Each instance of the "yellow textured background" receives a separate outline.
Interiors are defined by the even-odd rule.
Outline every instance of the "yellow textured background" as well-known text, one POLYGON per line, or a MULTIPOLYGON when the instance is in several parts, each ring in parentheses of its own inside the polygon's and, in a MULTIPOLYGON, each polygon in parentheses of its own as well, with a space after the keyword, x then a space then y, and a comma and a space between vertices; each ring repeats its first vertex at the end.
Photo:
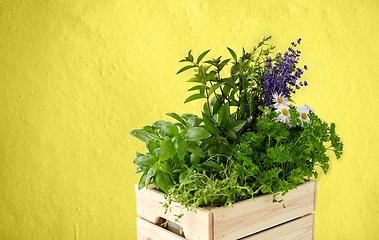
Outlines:
POLYGON ((168 117, 163 116, 168 112, 200 114, 201 101, 183 105, 183 101, 189 96, 187 89, 192 85, 184 81, 192 74, 187 73, 176 76, 176 71, 183 65, 177 62, 192 48, 195 56, 211 47, 209 57, 228 56, 226 47, 230 47, 240 54, 242 46, 249 50, 265 35, 271 34, 278 51, 285 51, 291 42, 301 37, 302 62, 310 67, 303 77, 310 85, 298 92, 294 99, 300 105, 308 103, 324 121, 337 123, 337 130, 345 145, 344 155, 340 161, 332 160, 330 172, 319 177, 315 239, 377 239, 379 231, 379 193, 378 108, 379 4, 378 0, 354 1, 306 1, 302 0, 280 1, 171 0, 159 1, 105 0, 0 0, 0 239, 71 239, 75 240, 96 239, 136 239, 135 204, 134 185, 140 176, 132 176, 136 167, 132 164, 136 150, 145 152, 143 144, 128 135, 129 131, 168 117))

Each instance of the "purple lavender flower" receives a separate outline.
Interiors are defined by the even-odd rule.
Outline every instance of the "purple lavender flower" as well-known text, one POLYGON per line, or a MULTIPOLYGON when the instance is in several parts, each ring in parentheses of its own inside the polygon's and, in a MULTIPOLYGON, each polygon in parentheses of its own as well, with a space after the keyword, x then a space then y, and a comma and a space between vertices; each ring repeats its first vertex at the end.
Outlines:
MULTIPOLYGON (((292 46, 288 48, 288 51, 283 54, 278 53, 273 60, 270 56, 266 60, 266 71, 263 77, 262 82, 263 91, 265 95, 264 102, 264 106, 269 106, 272 104, 271 99, 274 93, 281 94, 290 99, 291 94, 295 93, 295 89, 300 89, 300 86, 308 86, 307 82, 302 83, 302 82, 297 83, 297 81, 304 73, 302 69, 295 67, 298 63, 301 52, 299 50, 295 51, 294 48, 300 43, 301 39, 299 38, 296 43, 291 43, 292 46)), ((304 66, 304 70, 308 70, 306 66, 304 66)))

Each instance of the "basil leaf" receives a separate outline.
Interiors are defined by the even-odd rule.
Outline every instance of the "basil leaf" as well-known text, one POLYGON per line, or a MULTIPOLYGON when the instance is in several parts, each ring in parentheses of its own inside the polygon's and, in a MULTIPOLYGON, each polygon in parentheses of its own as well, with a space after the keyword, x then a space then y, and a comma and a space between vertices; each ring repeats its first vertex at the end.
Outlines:
POLYGON ((161 129, 164 135, 175 136, 179 134, 179 133, 178 129, 176 125, 168 122, 163 123, 161 129))
POLYGON ((133 162, 135 164, 139 166, 147 166, 155 164, 158 160, 158 159, 155 155, 148 153, 142 156, 137 157, 133 162))
POLYGON ((138 189, 140 190, 145 187, 146 187, 146 183, 145 182, 147 177, 147 173, 143 173, 138 184, 138 189))
POLYGON ((191 141, 195 141, 208 138, 211 137, 211 134, 206 130, 201 127, 193 127, 188 130, 184 137, 188 140, 191 141))
POLYGON ((165 160, 171 157, 176 153, 176 149, 174 143, 170 137, 169 139, 162 140, 159 152, 159 159, 161 160, 165 160))
POLYGON ((223 170, 223 167, 219 164, 213 161, 209 160, 205 162, 202 165, 202 166, 211 170, 212 171, 219 171, 223 170))
POLYGON ((192 116, 194 117, 191 117, 187 120, 191 127, 198 127, 201 123, 203 120, 200 118, 196 116, 192 116))
POLYGON ((203 152, 201 148, 195 145, 191 146, 187 146, 187 150, 192 153, 198 155, 200 157, 204 158, 206 156, 204 152, 203 152))
POLYGON ((168 193, 169 188, 172 186, 172 180, 169 174, 166 173, 161 171, 158 171, 155 177, 155 180, 160 189, 161 189, 166 193, 168 193))
POLYGON ((187 144, 184 138, 178 138, 175 142, 175 146, 177 154, 180 160, 183 160, 185 155, 187 151, 187 144))
POLYGON ((130 130, 129 134, 134 137, 135 137, 141 141, 146 143, 149 139, 155 140, 159 140, 159 137, 153 134, 141 129, 136 129, 131 131, 130 130))
POLYGON ((168 113, 165 115, 167 115, 175 119, 181 123, 186 126, 187 124, 185 120, 177 114, 175 113, 168 113))

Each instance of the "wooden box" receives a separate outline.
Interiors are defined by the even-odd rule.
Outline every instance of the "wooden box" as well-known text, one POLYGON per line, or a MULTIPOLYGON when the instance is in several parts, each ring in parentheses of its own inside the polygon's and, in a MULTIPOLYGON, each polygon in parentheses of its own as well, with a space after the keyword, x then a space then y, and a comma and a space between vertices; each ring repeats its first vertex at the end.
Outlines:
POLYGON ((285 208, 283 208, 282 203, 272 203, 272 195, 264 195, 254 198, 254 200, 246 200, 233 204, 233 207, 214 207, 198 208, 196 212, 183 210, 184 215, 180 221, 183 228, 184 236, 181 236, 167 229, 160 226, 163 220, 168 220, 175 223, 176 215, 180 214, 180 208, 173 207, 171 211, 164 214, 165 210, 161 203, 165 201, 163 194, 152 188, 139 190, 136 184, 137 215, 137 239, 140 240, 210 240, 232 240, 241 239, 246 240, 269 239, 313 239, 314 225, 314 214, 316 203, 317 181, 308 181, 292 190, 282 197, 284 200, 285 208))

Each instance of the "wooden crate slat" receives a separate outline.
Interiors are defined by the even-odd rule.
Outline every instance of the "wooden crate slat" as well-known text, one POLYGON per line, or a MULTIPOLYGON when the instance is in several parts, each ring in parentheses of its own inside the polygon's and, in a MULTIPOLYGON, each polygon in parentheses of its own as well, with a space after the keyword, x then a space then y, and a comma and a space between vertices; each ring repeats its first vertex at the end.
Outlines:
POLYGON ((215 208, 211 210, 213 213, 213 222, 214 238, 215 240, 238 239, 277 225, 290 220, 310 213, 314 210, 315 198, 315 193, 316 181, 309 181, 297 187, 297 189, 289 192, 283 197, 286 208, 283 208, 282 203, 272 203, 272 195, 265 195, 257 197, 253 200, 247 200, 233 204, 233 208, 215 208))
MULTIPOLYGON (((196 213, 183 210, 184 215, 181 220, 181 224, 184 230, 185 238, 189 240, 234 240, 249 236, 250 238, 243 239, 261 239, 259 238, 252 238, 254 233, 258 236, 271 236, 267 233, 263 234, 263 230, 269 229, 270 235, 278 227, 284 228, 284 225, 289 223, 290 220, 309 214, 315 210, 315 204, 317 185, 317 181, 308 181, 281 197, 284 201, 286 208, 283 208, 282 203, 272 203, 272 195, 265 195, 233 204, 233 208, 227 207, 220 208, 216 207, 198 208, 196 213)), ((165 214, 163 206, 160 202, 165 202, 163 194, 149 186, 149 190, 143 189, 139 191, 136 184, 137 214, 151 223, 150 227, 156 231, 170 232, 162 227, 156 225, 158 221, 161 217, 175 223, 176 215, 180 214, 180 208, 172 208, 172 211, 165 214)), ((299 232, 309 226, 309 222, 299 222, 288 225, 292 232, 296 231, 299 232)), ((184 239, 176 234, 169 232, 173 234, 179 239, 184 239)), ((311 232, 313 237, 313 228, 314 224, 312 221, 312 228, 311 232)), ((172 239, 162 237, 161 239, 172 239)))
MULTIPOLYGON (((180 215, 181 208, 179 207, 173 207, 171 211, 164 214, 165 210, 163 206, 160 202, 165 202, 164 195, 156 190, 149 186, 149 190, 144 189, 138 190, 138 186, 136 185, 137 214, 137 215, 153 223, 157 223, 160 217, 161 217, 175 223, 176 215, 180 215)), ((198 208, 196 212, 183 210, 184 215, 181 219, 180 222, 184 230, 184 233, 187 239, 193 240, 197 239, 206 240, 213 240, 212 221, 212 214, 209 210, 198 208)), ((176 206, 180 206, 181 205, 176 203, 176 206)), ((175 206, 173 203, 172 206, 175 206)))
POLYGON ((239 240, 273 240, 271 239, 280 240, 313 240, 314 236, 314 221, 315 215, 311 213, 307 215, 291 221, 275 227, 244 238, 239 240))
POLYGON ((162 239, 169 240, 184 240, 186 239, 169 231, 150 222, 142 218, 138 217, 137 218, 137 240, 164 240, 162 239))
POLYGON ((314 183, 314 190, 315 188, 314 193, 314 205, 313 212, 317 211, 316 210, 316 206, 317 194, 317 190, 318 182, 317 181, 313 181, 314 183))

